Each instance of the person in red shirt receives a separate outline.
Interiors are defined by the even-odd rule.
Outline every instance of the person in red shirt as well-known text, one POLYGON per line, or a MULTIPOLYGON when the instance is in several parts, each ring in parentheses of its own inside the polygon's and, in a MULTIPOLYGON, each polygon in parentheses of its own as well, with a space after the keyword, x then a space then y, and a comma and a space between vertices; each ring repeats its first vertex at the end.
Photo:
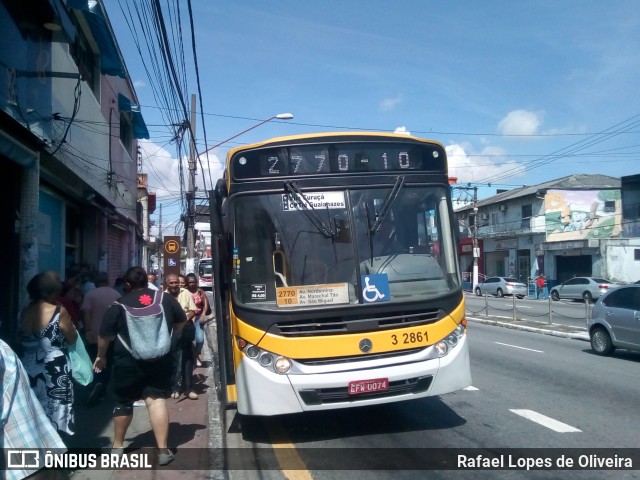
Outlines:
POLYGON ((545 276, 541 273, 535 281, 536 285, 536 299, 540 299, 541 294, 543 299, 545 299, 545 291, 546 283, 545 276))

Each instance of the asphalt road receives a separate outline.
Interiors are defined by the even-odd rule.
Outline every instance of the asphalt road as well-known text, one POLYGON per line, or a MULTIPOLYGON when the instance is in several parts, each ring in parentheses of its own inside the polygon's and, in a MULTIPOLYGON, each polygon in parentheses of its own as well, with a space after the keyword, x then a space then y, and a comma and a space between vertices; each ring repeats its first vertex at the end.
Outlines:
POLYGON ((594 471, 524 470, 464 471, 458 470, 410 471, 403 468, 403 457, 394 456, 398 451, 407 456, 405 466, 417 465, 410 456, 421 454, 416 448, 467 448, 493 452, 497 449, 517 448, 535 455, 531 448, 574 449, 580 453, 592 448, 640 448, 637 399, 640 394, 640 354, 620 352, 609 358, 598 357, 591 352, 588 342, 480 324, 472 322, 469 329, 473 380, 473 387, 449 395, 389 405, 258 419, 240 430, 237 415, 231 410, 226 412, 226 442, 232 456, 244 451, 243 470, 228 472, 231 479, 266 478, 312 478, 321 479, 346 478, 486 478, 640 478, 639 463, 632 472, 605 470, 594 471), (331 456, 335 456, 334 468, 340 468, 342 455, 353 451, 359 447, 364 458, 371 458, 373 471, 312 469, 331 456), (394 470, 380 470, 381 465, 395 465, 394 470), (325 449, 321 459, 316 447, 325 449), (251 466, 249 458, 257 462, 251 466))

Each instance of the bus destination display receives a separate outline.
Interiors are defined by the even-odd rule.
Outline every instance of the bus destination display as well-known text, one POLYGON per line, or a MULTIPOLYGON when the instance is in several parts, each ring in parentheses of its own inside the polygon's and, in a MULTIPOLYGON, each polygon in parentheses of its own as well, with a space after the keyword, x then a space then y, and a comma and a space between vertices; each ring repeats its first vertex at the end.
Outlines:
POLYGON ((446 168, 446 156, 441 146, 434 144, 392 143, 338 143, 328 144, 291 146, 245 151, 238 154, 232 161, 233 175, 238 179, 309 175, 386 172, 429 171, 439 172, 446 168))

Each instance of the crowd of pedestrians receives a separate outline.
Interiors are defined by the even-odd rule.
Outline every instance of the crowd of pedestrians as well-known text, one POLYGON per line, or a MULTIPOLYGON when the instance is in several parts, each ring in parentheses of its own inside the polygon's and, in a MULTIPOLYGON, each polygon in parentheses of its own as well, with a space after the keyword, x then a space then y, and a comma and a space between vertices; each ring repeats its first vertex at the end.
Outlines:
MULTIPOLYGON (((77 446, 72 441, 76 429, 74 384, 67 347, 83 341, 93 362, 94 378, 88 389, 87 406, 91 407, 104 399, 109 388, 115 399, 112 450, 122 452, 126 432, 132 420, 134 403, 146 406, 158 450, 158 464, 167 465, 175 456, 168 447, 169 419, 166 399, 184 397, 193 400, 199 398, 193 387, 194 368, 201 365, 200 354, 204 340, 203 326, 210 308, 206 294, 199 288, 197 276, 166 275, 166 290, 157 284, 157 276, 139 267, 132 267, 110 287, 108 273, 99 272, 91 276, 80 269, 71 268, 64 283, 55 271, 44 271, 34 276, 26 286, 30 301, 19 314, 18 336, 12 347, 0 340, 0 373, 3 386, 2 431, 3 447, 36 447, 46 449, 77 446), (125 310, 119 304, 137 308, 145 307, 155 295, 161 295, 164 319, 171 333, 172 348, 167 355, 152 361, 136 360, 126 345, 130 341, 125 310), (34 443, 21 445, 21 440, 28 434, 34 443), (10 389, 13 394, 6 400, 10 389)), ((17 479, 35 473, 31 471, 13 470, 10 476, 17 479)))

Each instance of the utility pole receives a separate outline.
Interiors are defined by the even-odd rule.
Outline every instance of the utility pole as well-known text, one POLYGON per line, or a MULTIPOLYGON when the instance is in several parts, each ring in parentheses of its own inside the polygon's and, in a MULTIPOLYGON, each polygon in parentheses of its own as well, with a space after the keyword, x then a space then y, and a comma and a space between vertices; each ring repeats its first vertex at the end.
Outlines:
POLYGON ((190 140, 189 172, 188 201, 187 226, 186 230, 187 242, 187 271, 193 271, 194 262, 195 226, 195 192, 196 150, 195 140, 196 120, 196 95, 192 93, 191 98, 190 140))
POLYGON ((475 289, 478 283, 478 259, 480 255, 478 246, 477 229, 477 214, 478 210, 477 205, 477 186, 473 186, 473 203, 474 219, 474 223, 472 231, 473 263, 473 273, 472 288, 472 292, 475 292, 475 289))

